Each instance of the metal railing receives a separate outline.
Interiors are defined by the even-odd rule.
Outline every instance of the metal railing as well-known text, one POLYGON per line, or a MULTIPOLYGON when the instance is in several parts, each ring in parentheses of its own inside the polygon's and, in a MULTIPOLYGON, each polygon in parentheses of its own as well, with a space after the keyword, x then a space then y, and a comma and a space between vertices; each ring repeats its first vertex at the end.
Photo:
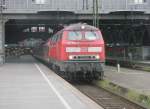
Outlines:
POLYGON ((131 0, 124 0, 122 3, 122 0, 118 0, 120 2, 115 2, 116 0, 45 0, 47 1, 43 4, 37 4, 31 0, 5 0, 5 4, 7 8, 4 12, 9 12, 13 13, 22 12, 33 12, 41 10, 46 10, 55 11, 55 10, 57 11, 58 7, 60 10, 73 11, 79 13, 89 13, 93 12, 93 6, 92 2, 94 2, 96 3, 98 8, 96 9, 99 9, 99 13, 107 13, 115 11, 131 11, 136 10, 149 12, 150 8, 150 4, 147 2, 148 3, 138 4, 132 3, 131 0))

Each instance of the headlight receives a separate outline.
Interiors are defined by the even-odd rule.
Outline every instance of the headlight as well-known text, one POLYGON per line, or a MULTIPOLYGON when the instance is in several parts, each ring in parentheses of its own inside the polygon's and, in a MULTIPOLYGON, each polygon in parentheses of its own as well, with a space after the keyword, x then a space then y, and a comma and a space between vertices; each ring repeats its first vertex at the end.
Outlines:
POLYGON ((88 47, 88 52, 102 52, 102 47, 88 47))
POLYGON ((80 52, 81 51, 80 47, 66 47, 66 52, 80 52))
POLYGON ((95 56, 96 59, 100 59, 100 56, 98 55, 95 56))
POLYGON ((71 61, 73 58, 73 56, 70 55, 69 58, 71 61))

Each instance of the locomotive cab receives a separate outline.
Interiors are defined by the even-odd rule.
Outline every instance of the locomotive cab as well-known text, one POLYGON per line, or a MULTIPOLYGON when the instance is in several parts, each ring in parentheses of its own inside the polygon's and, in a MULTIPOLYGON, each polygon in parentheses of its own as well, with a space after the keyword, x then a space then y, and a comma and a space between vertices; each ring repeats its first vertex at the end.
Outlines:
POLYGON ((102 38, 101 33, 98 31, 66 31, 65 36, 67 36, 63 39, 66 41, 62 44, 64 44, 64 50, 65 52, 63 53, 67 55, 63 55, 66 57, 62 57, 66 60, 76 61, 80 60, 81 61, 97 61, 104 62, 105 58, 104 53, 104 42, 102 38))

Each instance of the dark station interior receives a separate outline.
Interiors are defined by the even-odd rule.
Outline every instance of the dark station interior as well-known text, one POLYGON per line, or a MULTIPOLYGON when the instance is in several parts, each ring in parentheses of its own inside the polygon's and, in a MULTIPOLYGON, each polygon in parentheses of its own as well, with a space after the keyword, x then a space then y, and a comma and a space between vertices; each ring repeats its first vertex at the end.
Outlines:
MULTIPOLYGON (((150 42, 150 22, 145 20, 133 20, 135 21, 129 20, 100 20, 100 26, 99 26, 103 34, 104 39, 107 44, 115 44, 119 43, 121 45, 130 45, 145 46, 149 46, 150 42)), ((82 22, 87 23, 92 25, 92 21, 91 20, 73 21, 68 22, 63 21, 59 21, 45 20, 39 21, 41 20, 10 20, 6 23, 5 28, 5 35, 6 35, 5 39, 5 43, 8 44, 17 44, 22 41, 26 39, 30 39, 31 38, 35 39, 39 39, 39 38, 45 41, 53 34, 57 31, 63 28, 64 25, 71 23, 77 23, 82 22), (44 30, 39 31, 40 26, 41 27, 44 27, 44 30), (53 30, 53 32, 50 32, 49 28, 53 30), (35 30, 32 30, 32 26, 34 28, 35 26, 35 30)))

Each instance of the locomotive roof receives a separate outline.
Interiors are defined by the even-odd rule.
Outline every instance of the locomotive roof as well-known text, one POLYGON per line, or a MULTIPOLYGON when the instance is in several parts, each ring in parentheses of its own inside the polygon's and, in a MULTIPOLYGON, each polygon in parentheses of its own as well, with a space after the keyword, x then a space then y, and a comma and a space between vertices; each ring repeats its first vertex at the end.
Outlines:
POLYGON ((90 30, 90 31, 94 30, 98 30, 99 29, 95 27, 90 25, 84 24, 72 24, 64 28, 64 30, 76 30, 74 31, 81 30, 90 30))

